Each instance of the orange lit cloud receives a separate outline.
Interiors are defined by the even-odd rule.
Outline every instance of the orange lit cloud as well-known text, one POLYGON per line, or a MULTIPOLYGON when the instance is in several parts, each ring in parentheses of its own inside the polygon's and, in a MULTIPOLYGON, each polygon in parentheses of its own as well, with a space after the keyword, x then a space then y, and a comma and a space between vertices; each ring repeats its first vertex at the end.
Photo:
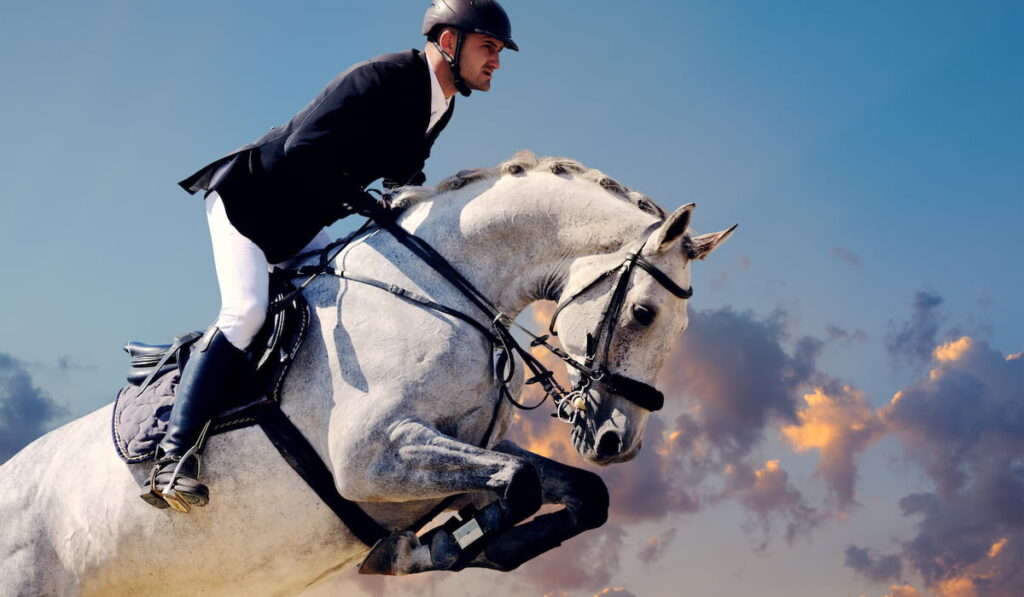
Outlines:
POLYGON ((886 595, 886 597, 926 597, 911 586, 905 584, 903 585, 894 585, 890 587, 889 591, 886 595))
POLYGON ((964 336, 956 340, 949 342, 939 346, 934 350, 933 355, 934 359, 940 362, 957 361, 972 347, 972 341, 968 336, 964 336))
POLYGON ((823 478, 842 509, 855 503, 855 490, 856 470, 854 462, 855 455, 863 451, 884 434, 884 424, 868 404, 862 393, 846 386, 829 394, 823 388, 815 388, 814 392, 804 395, 805 406, 797 412, 797 423, 783 426, 782 431, 796 451, 819 450, 821 457, 815 474, 823 478))

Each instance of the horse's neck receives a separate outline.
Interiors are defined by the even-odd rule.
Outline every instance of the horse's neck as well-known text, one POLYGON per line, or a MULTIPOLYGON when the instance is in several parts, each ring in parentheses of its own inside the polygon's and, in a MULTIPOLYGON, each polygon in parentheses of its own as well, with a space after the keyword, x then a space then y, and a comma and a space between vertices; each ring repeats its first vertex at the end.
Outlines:
POLYGON ((580 257, 610 253, 633 241, 655 219, 627 202, 614 196, 590 181, 565 179, 551 175, 532 175, 523 178, 505 177, 461 189, 414 207, 403 220, 403 225, 426 240, 447 258, 504 312, 514 316, 535 300, 555 298, 561 294, 573 263, 580 257))

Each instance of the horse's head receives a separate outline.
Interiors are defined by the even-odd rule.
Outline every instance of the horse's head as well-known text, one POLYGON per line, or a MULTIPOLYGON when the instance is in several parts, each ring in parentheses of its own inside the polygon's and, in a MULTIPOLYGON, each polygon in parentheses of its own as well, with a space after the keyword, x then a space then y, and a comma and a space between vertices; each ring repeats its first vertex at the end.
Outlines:
POLYGON ((649 415, 662 405, 662 394, 653 386, 674 341, 687 328, 687 300, 692 293, 690 265, 694 260, 704 259, 732 234, 735 228, 694 237, 686 233, 694 204, 687 204, 631 242, 627 241, 619 252, 580 258, 574 263, 556 311, 560 337, 565 349, 584 369, 569 368, 575 391, 559 413, 573 419, 572 444, 586 460, 602 465, 631 460, 639 451, 649 415))

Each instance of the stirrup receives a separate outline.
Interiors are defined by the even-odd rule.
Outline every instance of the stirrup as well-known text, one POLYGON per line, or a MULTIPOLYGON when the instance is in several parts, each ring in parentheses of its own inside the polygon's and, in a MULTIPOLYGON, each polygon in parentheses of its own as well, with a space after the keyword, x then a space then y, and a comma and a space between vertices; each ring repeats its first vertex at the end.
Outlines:
POLYGON ((148 482, 140 488, 144 491, 139 495, 145 502, 158 509, 165 509, 171 506, 164 498, 156 486, 156 477, 160 467, 156 462, 151 468, 148 482))
POLYGON ((163 455, 156 459, 151 470, 148 484, 143 486, 143 493, 139 496, 149 504, 159 509, 171 507, 178 511, 186 513, 190 512, 192 505, 202 506, 209 502, 208 489, 198 480, 201 470, 200 452, 204 445, 212 421, 207 421, 201 430, 197 442, 180 457, 163 455), (190 499, 188 494, 182 494, 174 490, 175 483, 181 478, 189 478, 205 490, 201 493, 194 494, 194 499, 190 499), (157 477, 166 467, 169 462, 177 462, 163 490, 158 487, 157 477), (196 464, 195 477, 185 477, 181 475, 183 465, 189 458, 194 458, 196 464))
MULTIPOLYGON (((201 484, 198 480, 201 467, 201 461, 198 452, 199 444, 196 444, 177 460, 177 464, 164 488, 159 494, 171 508, 184 513, 190 513, 192 504, 203 505, 208 501, 208 496, 198 496, 198 501, 189 500, 188 494, 182 494, 174 490, 175 483, 182 477, 181 470, 189 458, 194 458, 196 462, 196 469, 195 482, 201 484)), ((157 466, 155 464, 153 477, 155 490, 156 470, 157 466)))

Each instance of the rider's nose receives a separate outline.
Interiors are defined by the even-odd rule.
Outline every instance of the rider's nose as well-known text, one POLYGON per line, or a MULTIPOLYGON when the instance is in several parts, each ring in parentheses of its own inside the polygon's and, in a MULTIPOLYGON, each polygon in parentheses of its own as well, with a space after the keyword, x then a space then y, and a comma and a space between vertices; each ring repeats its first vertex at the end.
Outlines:
POLYGON ((599 439, 597 447, 597 454, 598 458, 607 458, 617 456, 621 450, 622 444, 621 438, 617 432, 609 430, 602 433, 599 439))

